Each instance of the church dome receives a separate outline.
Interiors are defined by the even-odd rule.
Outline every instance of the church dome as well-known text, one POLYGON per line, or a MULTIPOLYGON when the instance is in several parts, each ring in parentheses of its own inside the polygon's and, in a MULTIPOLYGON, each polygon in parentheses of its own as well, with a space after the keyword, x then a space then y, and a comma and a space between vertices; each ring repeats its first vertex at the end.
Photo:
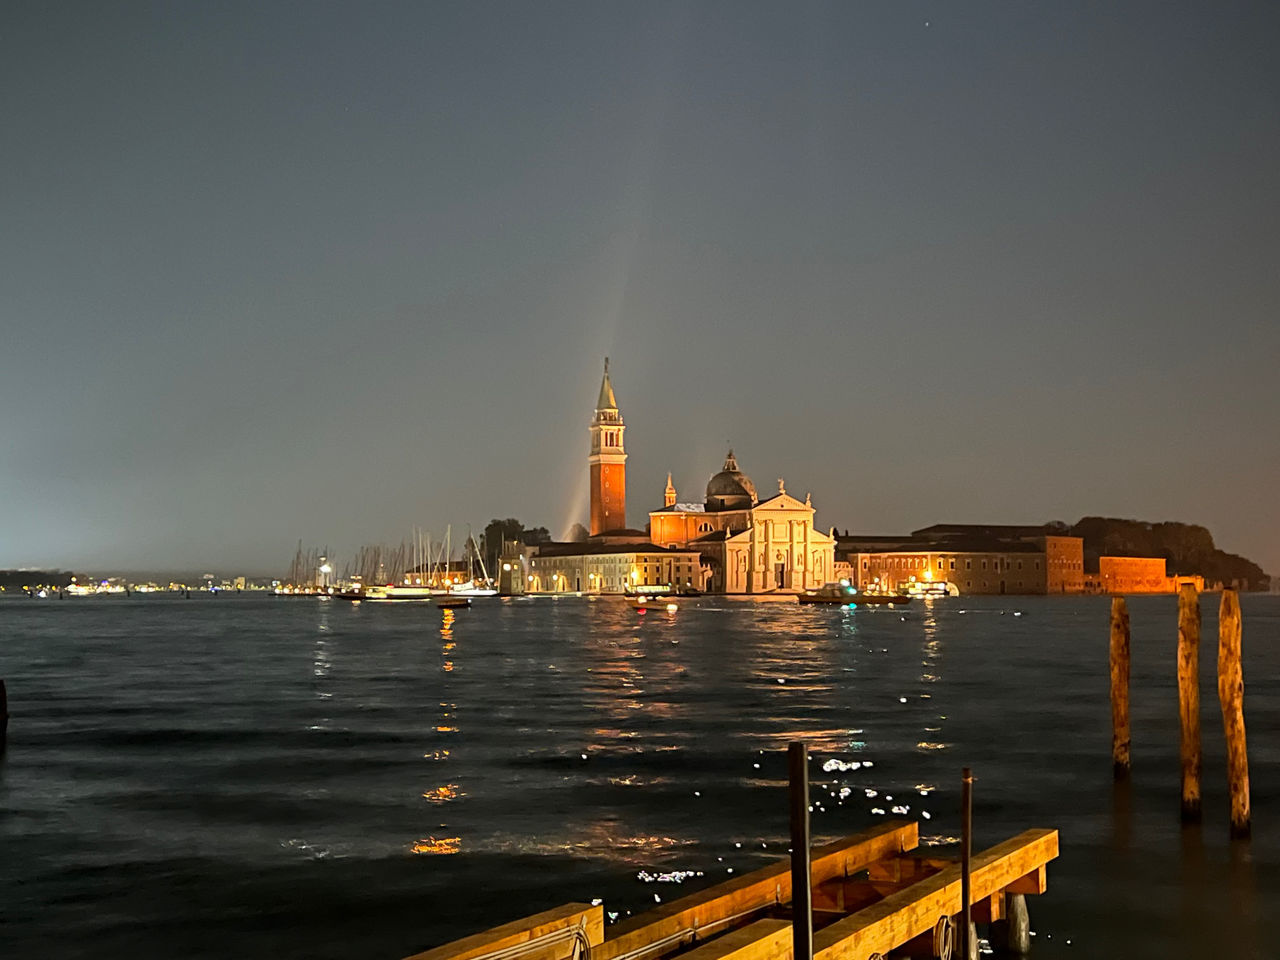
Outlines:
POLYGON ((749 509, 754 506, 757 500, 756 490, 750 478, 740 471, 731 449, 727 456, 722 470, 711 478, 707 484, 705 506, 708 511, 740 510, 749 509))

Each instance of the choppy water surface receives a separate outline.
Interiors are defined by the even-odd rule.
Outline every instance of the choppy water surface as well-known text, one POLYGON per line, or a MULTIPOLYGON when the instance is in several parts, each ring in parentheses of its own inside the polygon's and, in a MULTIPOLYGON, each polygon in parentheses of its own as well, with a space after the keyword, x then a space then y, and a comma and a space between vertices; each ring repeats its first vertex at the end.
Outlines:
POLYGON ((896 814, 921 820, 921 835, 941 841, 958 834, 959 769, 974 767, 977 849, 1035 825, 1060 828, 1063 854, 1049 869, 1050 893, 1030 900, 1036 957, 1276 957, 1280 897, 1280 597, 1243 598, 1254 840, 1229 844, 1222 738, 1215 688, 1216 596, 1204 596, 1203 690, 1205 826, 1189 832, 1179 826, 1175 600, 1134 599, 1134 780, 1128 792, 1112 788, 1107 684, 1108 600, 1099 598, 958 598, 898 611, 757 605, 707 598, 643 615, 616 601, 575 599, 479 602, 469 610, 243 597, 0 602, 0 677, 7 678, 12 719, 0 777, 0 955, 396 957, 563 902, 601 897, 621 917, 786 853, 785 744, 800 737, 811 744, 817 840, 852 833, 896 814))

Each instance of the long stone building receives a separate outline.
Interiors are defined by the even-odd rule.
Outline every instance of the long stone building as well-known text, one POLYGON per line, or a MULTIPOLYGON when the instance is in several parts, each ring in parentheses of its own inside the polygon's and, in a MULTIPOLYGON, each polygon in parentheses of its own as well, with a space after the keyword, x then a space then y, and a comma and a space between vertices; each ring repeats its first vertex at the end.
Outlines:
POLYGON ((1083 538, 1048 535, 1042 527, 999 525, 947 525, 939 524, 899 537, 838 537, 837 557, 841 562, 840 573, 863 590, 895 592, 911 590, 916 583, 943 582, 953 584, 961 594, 1078 594, 1084 591, 1083 538))

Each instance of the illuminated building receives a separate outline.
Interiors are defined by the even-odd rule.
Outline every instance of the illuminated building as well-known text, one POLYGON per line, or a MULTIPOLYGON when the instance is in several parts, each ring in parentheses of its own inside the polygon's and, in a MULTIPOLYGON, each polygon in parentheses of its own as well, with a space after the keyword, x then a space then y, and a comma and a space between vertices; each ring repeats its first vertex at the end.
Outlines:
POLYGON ((579 543, 540 544, 529 559, 527 591, 533 593, 566 593, 607 594, 677 592, 700 588, 701 566, 699 553, 695 550, 672 550, 646 542, 621 543, 594 539, 579 543))
POLYGON ((589 460, 590 482, 590 525, 589 532, 592 536, 626 529, 625 504, 625 470, 626 456, 623 437, 625 425, 619 410, 610 377, 607 357, 595 413, 590 427, 591 449, 589 460))
POLYGON ((1042 527, 991 525, 934 525, 901 537, 839 537, 837 549, 842 571, 859 589, 880 592, 909 592, 916 583, 943 582, 952 584, 962 594, 1078 594, 1084 591, 1083 538, 1048 535, 1042 527))
POLYGON ((1200 576, 1171 576, 1167 574, 1165 558, 1159 557, 1141 557, 1097 556, 1096 561, 1096 570, 1085 571, 1084 592, 1112 594, 1177 593, 1183 583, 1190 583, 1200 592, 1204 590, 1204 578, 1200 576))
POLYGON ((662 509, 650 512, 650 539, 658 546, 698 550, 707 571, 705 588, 711 592, 735 594, 796 593, 821 586, 835 577, 834 538, 814 528, 814 509, 808 496, 802 502, 786 493, 782 479, 777 494, 761 502, 751 479, 740 470, 731 449, 720 472, 709 479, 703 503, 680 503, 669 475, 662 509))

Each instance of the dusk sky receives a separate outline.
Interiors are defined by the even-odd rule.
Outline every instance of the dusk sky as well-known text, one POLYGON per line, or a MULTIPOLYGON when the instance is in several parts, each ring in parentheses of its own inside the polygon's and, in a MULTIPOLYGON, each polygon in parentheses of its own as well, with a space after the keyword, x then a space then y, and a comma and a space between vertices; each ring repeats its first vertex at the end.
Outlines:
POLYGON ((762 492, 812 493, 819 526, 893 534, 940 522, 1034 523, 1093 514, 1206 524, 1220 545, 1280 574, 1280 7, 1272 3, 231 3, 8 3, 0 14, 0 390, 0 566, 283 574, 299 539, 344 558, 359 546, 511 516, 561 533, 587 513, 588 426, 606 354, 627 428, 629 523, 642 527, 671 470, 681 500, 697 500, 730 446, 762 492))

